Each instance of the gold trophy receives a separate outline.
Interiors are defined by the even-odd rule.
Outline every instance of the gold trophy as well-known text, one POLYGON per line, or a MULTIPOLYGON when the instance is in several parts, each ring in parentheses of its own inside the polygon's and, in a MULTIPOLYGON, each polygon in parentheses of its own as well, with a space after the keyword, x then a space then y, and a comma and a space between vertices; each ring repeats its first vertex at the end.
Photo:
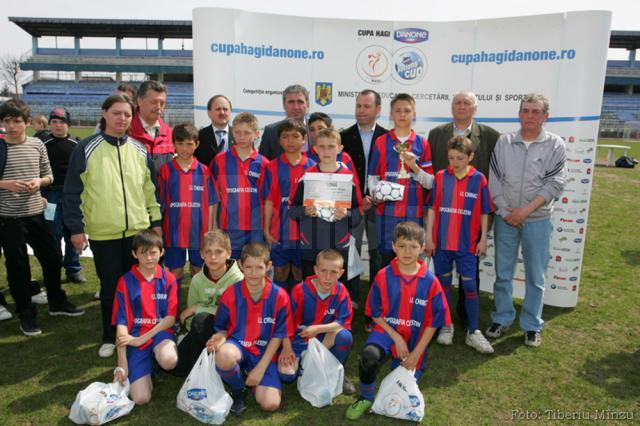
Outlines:
POLYGON ((394 151, 398 153, 400 158, 401 166, 400 170, 397 176, 398 179, 409 179, 411 175, 407 171, 405 165, 405 161, 403 157, 403 154, 409 151, 409 144, 406 142, 402 142, 394 145, 393 147, 394 151))

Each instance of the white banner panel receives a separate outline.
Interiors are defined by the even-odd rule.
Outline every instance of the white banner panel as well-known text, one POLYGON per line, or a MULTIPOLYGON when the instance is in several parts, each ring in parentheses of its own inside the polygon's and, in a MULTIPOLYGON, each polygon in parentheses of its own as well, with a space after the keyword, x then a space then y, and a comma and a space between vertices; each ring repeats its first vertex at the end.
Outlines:
MULTIPOLYGON (((525 93, 540 92, 549 97, 551 110, 547 129, 565 138, 568 154, 569 182, 562 197, 557 201, 545 300, 546 304, 565 307, 576 306, 586 230, 611 18, 611 12, 594 11, 461 22, 402 22, 325 19, 274 15, 219 8, 200 8, 193 11, 195 119, 198 125, 207 125, 206 102, 212 95, 222 93, 231 99, 234 112, 250 111, 257 115, 262 126, 283 118, 281 91, 290 84, 303 84, 311 93, 311 111, 324 111, 332 117, 337 129, 354 124, 355 96, 361 90, 372 87, 383 96, 383 107, 379 123, 389 128, 389 101, 396 93, 407 92, 417 100, 416 131, 424 135, 433 127, 451 121, 450 105, 454 93, 463 90, 473 90, 479 97, 477 120, 504 132, 517 130, 519 99, 525 93)), ((481 262, 481 288, 490 292, 495 277, 492 241, 489 253, 481 262)), ((514 294, 522 298, 524 290, 524 270, 520 261, 515 275, 514 294)))

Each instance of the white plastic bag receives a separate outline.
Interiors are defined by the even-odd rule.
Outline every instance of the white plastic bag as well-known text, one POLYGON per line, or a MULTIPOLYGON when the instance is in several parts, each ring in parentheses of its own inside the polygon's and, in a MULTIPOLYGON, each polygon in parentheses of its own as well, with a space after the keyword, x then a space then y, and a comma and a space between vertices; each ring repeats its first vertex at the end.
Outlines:
POLYGON ((125 384, 94 382, 84 389, 79 392, 71 408, 69 416, 70 420, 77 424, 83 424, 100 425, 121 417, 129 413, 133 408, 135 404, 128 398, 130 385, 127 379, 125 384))
POLYGON ((363 273, 363 264, 360 257, 356 247, 356 239, 351 235, 349 240, 348 255, 347 279, 350 280, 363 273))
POLYGON ((379 414, 394 418, 413 421, 420 422, 424 416, 425 408, 424 398, 419 388, 413 372, 408 370, 402 366, 398 366, 383 379, 373 404, 372 411, 379 414))
POLYGON ((334 398, 342 393, 344 377, 344 368, 337 358, 316 338, 311 338, 308 343, 308 348, 302 355, 301 365, 303 370, 301 377, 297 380, 297 388, 303 398, 309 402, 315 407, 320 407, 331 405, 334 398))
POLYGON ((203 423, 214 424, 222 424, 227 416, 233 403, 231 396, 225 391, 223 383, 219 375, 215 370, 215 353, 208 354, 205 347, 180 390, 177 397, 177 407, 203 423))

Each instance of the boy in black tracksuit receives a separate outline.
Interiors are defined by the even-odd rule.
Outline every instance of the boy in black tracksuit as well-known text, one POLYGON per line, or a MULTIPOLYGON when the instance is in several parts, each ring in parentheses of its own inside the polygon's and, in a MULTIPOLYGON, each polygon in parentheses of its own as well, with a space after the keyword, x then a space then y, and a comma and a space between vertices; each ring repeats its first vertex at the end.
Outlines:
MULTIPOLYGON (((362 197, 358 186, 352 180, 351 208, 335 207, 335 222, 329 222, 319 217, 320 211, 315 205, 304 206, 304 175, 298 185, 289 210, 289 216, 299 223, 304 277, 314 274, 313 267, 317 254, 324 249, 332 248, 339 251, 344 259, 344 264, 348 266, 348 251, 351 232, 360 222, 362 218, 362 197)), ((318 134, 315 147, 319 157, 319 163, 305 171, 305 175, 309 173, 332 173, 354 175, 344 164, 337 162, 337 156, 342 147, 339 133, 332 129, 324 129, 318 134)))

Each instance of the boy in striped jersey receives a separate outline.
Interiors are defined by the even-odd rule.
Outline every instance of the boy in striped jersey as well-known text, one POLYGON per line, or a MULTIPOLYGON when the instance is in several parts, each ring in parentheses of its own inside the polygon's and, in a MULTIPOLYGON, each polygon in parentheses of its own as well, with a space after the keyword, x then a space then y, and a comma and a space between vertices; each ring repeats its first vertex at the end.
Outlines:
POLYGON ((112 322, 117 328, 117 351, 118 365, 114 371, 114 380, 123 384, 128 377, 131 384, 130 393, 132 400, 140 406, 150 401, 153 388, 151 378, 154 357, 160 367, 166 370, 172 370, 177 362, 177 352, 173 327, 176 321, 178 305, 176 280, 174 275, 159 265, 159 261, 164 251, 161 237, 154 230, 145 230, 138 233, 132 240, 132 253, 138 262, 118 281, 112 314, 112 322))
POLYGON ((215 319, 215 333, 207 343, 207 350, 216 352, 216 369, 222 378, 231 388, 233 400, 231 411, 238 416, 242 415, 246 409, 245 399, 247 386, 255 389, 255 398, 261 409, 268 412, 277 410, 281 405, 282 388, 275 357, 282 340, 292 335, 291 310, 289 298, 284 290, 271 282, 266 274, 271 265, 268 247, 262 243, 250 243, 243 247, 240 262, 245 279, 226 289, 221 298, 215 319))
POLYGON ((396 256, 389 265, 378 272, 368 295, 365 314, 372 318, 375 325, 366 342, 361 354, 359 363, 360 391, 360 398, 348 408, 346 416, 349 420, 356 420, 369 410, 373 404, 375 393, 376 375, 387 359, 392 358, 391 369, 401 365, 409 370, 415 370, 416 380, 421 377, 425 364, 429 344, 437 328, 450 325, 451 321, 447 301, 438 279, 427 268, 427 264, 419 259, 424 249, 425 237, 424 229, 414 222, 400 222, 394 229, 392 247, 396 256))
POLYGON ((379 249, 382 261, 380 266, 385 266, 389 264, 394 255, 391 244, 393 232, 397 224, 404 221, 412 221, 422 225, 427 190, 431 188, 433 180, 433 169, 431 161, 431 151, 426 139, 416 134, 412 127, 416 115, 414 98, 405 93, 400 93, 391 100, 391 117, 394 123, 394 128, 374 141, 368 168, 368 187, 372 192, 378 182, 382 180, 396 183, 404 186, 404 195, 402 200, 396 201, 374 201, 376 205, 376 223, 380 242, 379 249), (410 172, 406 177, 403 172, 410 172))
POLYGON ((10 290, 20 319, 20 329, 26 336, 34 336, 42 333, 36 322, 36 309, 32 302, 29 288, 30 276, 29 257, 27 253, 27 243, 33 248, 36 257, 42 266, 44 281, 48 294, 50 315, 60 315, 75 316, 83 315, 84 311, 77 308, 68 301, 64 292, 61 288, 60 274, 61 264, 61 253, 43 216, 44 206, 40 192, 41 188, 52 184, 53 176, 45 147, 39 139, 25 136, 31 110, 26 103, 13 98, 0 106, 0 121, 7 131, 5 137, 0 140, 0 232, 10 290))
POLYGON ((200 254, 200 241, 206 232, 216 227, 215 220, 217 211, 218 195, 214 182, 208 167, 198 162, 193 154, 198 146, 198 131, 192 124, 179 124, 172 130, 172 139, 177 156, 161 166, 157 179, 163 216, 163 236, 166 249, 165 262, 180 284, 183 277, 187 251, 189 256, 190 272, 192 277, 202 268, 203 260, 200 254))
POLYGON ((283 153, 269 163, 264 184, 268 195, 265 201, 264 222, 264 238, 271 248, 271 257, 274 268, 274 282, 290 292, 292 286, 288 282, 290 274, 295 283, 302 280, 302 261, 300 250, 298 224, 288 216, 288 209, 295 190, 306 169, 316 164, 313 160, 309 159, 306 154, 300 151, 305 139, 306 130, 304 125, 292 119, 285 119, 278 129, 278 133, 283 153))
POLYGON ((228 151, 220 153, 215 157, 210 167, 216 180, 220 201, 219 228, 228 233, 232 243, 232 258, 238 259, 245 244, 252 242, 263 242, 263 214, 264 200, 267 194, 266 189, 263 183, 269 161, 256 150, 253 145, 259 135, 257 118, 249 112, 241 112, 234 119, 232 129, 235 145, 228 151))
MULTIPOLYGON (((314 266, 315 274, 306 278, 303 282, 296 285, 291 292, 291 300, 293 324, 296 333, 291 341, 287 338, 283 339, 283 349, 279 358, 279 372, 282 380, 287 383, 295 380, 299 372, 299 362, 303 353, 307 350, 309 338, 318 338, 344 366, 354 343, 351 328, 353 312, 350 296, 344 284, 338 280, 344 271, 344 260, 339 251, 331 249, 325 249, 318 253, 314 266)), ((351 394, 355 392, 355 387, 349 378, 345 375, 343 386, 343 394, 351 394)))
MULTIPOLYGON (((445 292, 449 304, 451 307, 451 290, 453 263, 455 263, 465 295, 465 306, 469 327, 465 343, 481 353, 493 353, 493 348, 478 328, 479 300, 477 290, 477 257, 486 254, 489 214, 494 211, 485 176, 469 164, 474 157, 472 141, 464 136, 455 136, 447 143, 449 167, 439 171, 436 175, 428 205, 428 216, 426 230, 426 251, 429 256, 433 256, 435 272, 445 292)), ((452 325, 441 328, 437 341, 444 345, 452 345, 454 329, 452 325)))

